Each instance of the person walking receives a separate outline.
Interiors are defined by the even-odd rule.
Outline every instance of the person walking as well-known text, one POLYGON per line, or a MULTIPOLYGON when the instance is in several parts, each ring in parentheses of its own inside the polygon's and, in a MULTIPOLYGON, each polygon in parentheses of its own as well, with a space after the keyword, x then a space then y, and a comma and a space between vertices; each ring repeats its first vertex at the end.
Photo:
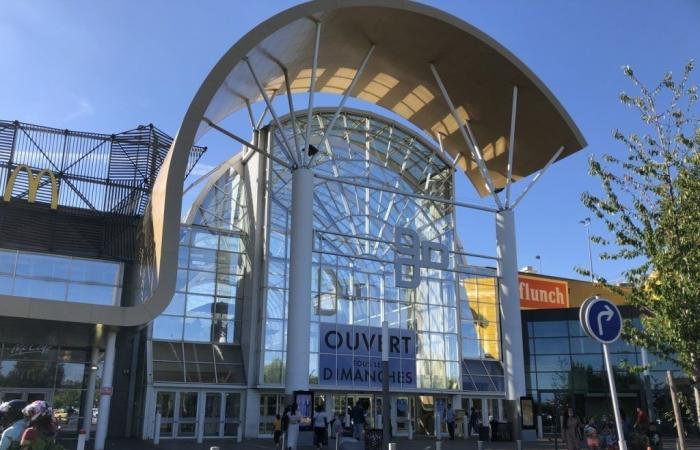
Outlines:
POLYGON ((472 435, 472 433, 477 432, 478 434, 478 415, 477 411, 475 407, 472 407, 470 413, 469 417, 468 432, 468 437, 472 435))
POLYGON ((326 414, 322 405, 317 405, 315 413, 313 417, 314 437, 314 444, 316 448, 320 450, 322 446, 327 444, 327 437, 328 419, 326 414))
POLYGON ((636 409, 636 419, 633 427, 636 432, 643 435, 646 435, 649 429, 650 420, 648 415, 642 408, 638 407, 636 409))
POLYGON ((357 441, 362 441, 366 420, 365 415, 366 415, 365 411, 360 402, 357 402, 354 406, 352 410, 353 430, 353 436, 357 441))
POLYGON ((565 442, 567 450, 580 450, 581 430, 582 425, 580 419, 574 415, 574 412, 572 408, 568 408, 567 413, 564 417, 562 427, 562 437, 565 442))
POLYGON ((454 440, 455 436, 455 428, 456 416, 451 404, 449 402, 447 405, 447 410, 445 415, 445 419, 447 424, 448 431, 450 438, 450 440, 454 440))
POLYGON ((288 414, 289 420, 287 435, 287 448, 292 450, 296 450, 299 432, 299 426, 301 419, 298 410, 298 405, 295 403, 293 403, 290 408, 289 415, 288 414))
POLYGON ((17 399, 0 404, 0 423, 3 429, 0 439, 0 450, 6 450, 19 447, 21 437, 27 425, 27 421, 22 412, 27 403, 17 399))
POLYGON ((275 450, 279 450, 281 446, 282 428, 282 422, 281 417, 278 413, 273 421, 273 440, 275 444, 275 450))

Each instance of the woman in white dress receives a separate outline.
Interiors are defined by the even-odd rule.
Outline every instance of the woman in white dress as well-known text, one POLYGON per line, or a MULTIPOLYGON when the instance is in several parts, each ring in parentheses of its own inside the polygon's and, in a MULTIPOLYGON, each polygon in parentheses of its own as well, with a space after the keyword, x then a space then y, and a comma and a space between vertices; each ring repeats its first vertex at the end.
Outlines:
POLYGON ((288 440, 287 447, 292 450, 296 450, 298 437, 299 433, 299 426, 301 418, 298 411, 298 406, 296 403, 292 403, 289 415, 289 422, 287 434, 288 436, 288 440))

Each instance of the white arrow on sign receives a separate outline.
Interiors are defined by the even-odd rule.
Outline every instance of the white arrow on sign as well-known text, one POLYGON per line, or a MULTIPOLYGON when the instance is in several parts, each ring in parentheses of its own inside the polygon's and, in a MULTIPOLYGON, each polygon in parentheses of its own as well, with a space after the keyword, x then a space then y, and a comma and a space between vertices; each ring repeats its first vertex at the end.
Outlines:
POLYGON ((597 318, 598 325, 599 331, 599 335, 603 336, 603 331, 602 318, 606 316, 606 322, 608 322, 612 319, 614 315, 614 311, 607 305, 605 305, 605 311, 600 313, 597 318))

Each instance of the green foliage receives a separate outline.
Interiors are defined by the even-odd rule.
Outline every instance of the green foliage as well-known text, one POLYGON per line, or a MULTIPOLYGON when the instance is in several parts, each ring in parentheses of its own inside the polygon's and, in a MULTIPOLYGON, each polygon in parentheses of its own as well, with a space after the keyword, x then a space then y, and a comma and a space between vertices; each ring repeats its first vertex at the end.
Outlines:
POLYGON ((690 81, 694 64, 690 60, 678 80, 669 71, 653 90, 645 86, 628 65, 622 70, 635 87, 635 94, 620 93, 620 102, 639 114, 641 121, 639 131, 626 134, 619 130, 614 130, 614 138, 625 146, 626 151, 590 159, 588 171, 602 182, 602 194, 584 193, 581 201, 607 226, 605 235, 591 237, 595 242, 605 247, 605 252, 600 255, 603 260, 628 260, 632 268, 624 273, 627 289, 611 286, 602 277, 596 280, 622 295, 641 312, 641 330, 626 322, 622 335, 630 343, 647 348, 651 353, 677 364, 696 382, 700 377, 700 157, 700 117, 697 110, 698 90, 690 81))

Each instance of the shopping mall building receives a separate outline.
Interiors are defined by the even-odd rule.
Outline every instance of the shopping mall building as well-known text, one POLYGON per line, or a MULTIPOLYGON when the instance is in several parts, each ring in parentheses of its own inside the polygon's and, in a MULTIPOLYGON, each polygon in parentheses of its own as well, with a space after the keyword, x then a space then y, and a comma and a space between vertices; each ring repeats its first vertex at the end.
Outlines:
MULTIPOLYGON (((545 419, 564 403, 587 415, 606 407, 600 347, 583 335, 576 322, 576 308, 589 294, 608 294, 587 283, 518 273, 513 209, 552 163, 585 147, 585 141, 563 107, 537 77, 508 50, 461 20, 416 2, 355 0, 346 2, 313 1, 280 13, 249 32, 222 57, 197 91, 174 140, 150 125, 115 135, 74 132, 0 121, 0 255, 0 398, 46 399, 56 407, 66 436, 90 427, 101 450, 106 436, 151 439, 251 438, 271 435, 273 416, 294 400, 305 412, 316 403, 337 414, 360 401, 367 407, 371 426, 379 426, 382 407, 381 325, 388 321, 391 426, 397 436, 435 435, 436 417, 448 404, 505 420, 521 420, 521 398, 531 396, 545 419), (195 145, 208 133, 223 133, 236 147, 230 158, 186 189, 197 198, 183 207, 184 179, 206 149, 195 145), (462 245, 459 234, 480 232, 457 220, 458 209, 492 217, 493 253, 477 255, 462 245), (455 183, 471 183, 485 201, 469 203, 456 198, 455 183), (244 132, 226 127, 226 119, 236 113, 250 119, 250 128, 244 132), (314 93, 336 94, 338 106, 314 105, 314 93), (346 107, 349 96, 367 108, 346 107)), ((630 409, 654 387, 655 372, 643 378, 620 373, 629 383, 617 389, 630 409)), ((620 342, 614 360, 644 361, 645 354, 620 342)), ((534 418, 522 414, 524 428, 534 418)))

